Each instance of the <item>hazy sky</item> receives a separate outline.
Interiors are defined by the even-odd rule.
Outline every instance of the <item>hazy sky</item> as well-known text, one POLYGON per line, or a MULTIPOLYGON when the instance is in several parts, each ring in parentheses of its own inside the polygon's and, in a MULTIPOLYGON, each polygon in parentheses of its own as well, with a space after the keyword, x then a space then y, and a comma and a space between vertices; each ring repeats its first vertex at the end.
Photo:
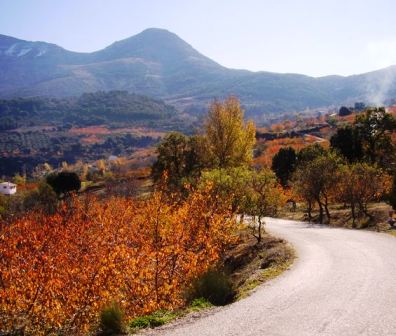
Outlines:
POLYGON ((194 0, 4 0, 0 0, 0 33, 24 39, 52 42, 72 51, 92 51, 100 49, 116 41, 136 34, 149 27, 165 28, 177 34, 202 53, 227 67, 278 72, 293 72, 317 76, 332 74, 346 75, 364 72, 396 64, 396 0, 194 0))

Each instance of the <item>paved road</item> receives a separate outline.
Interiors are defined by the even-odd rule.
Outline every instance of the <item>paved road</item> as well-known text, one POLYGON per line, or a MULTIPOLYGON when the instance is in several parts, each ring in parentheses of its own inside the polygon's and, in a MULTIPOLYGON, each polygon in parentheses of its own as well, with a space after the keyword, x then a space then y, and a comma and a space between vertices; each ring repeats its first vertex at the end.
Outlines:
POLYGON ((218 310, 214 313, 200 319, 156 331, 152 334, 159 335, 187 336, 192 335, 247 335, 273 336, 286 335, 294 336, 305 335, 330 335, 334 336, 363 335, 396 335, 396 238, 384 234, 369 232, 327 228, 290 221, 274 219, 267 219, 267 230, 274 235, 287 239, 296 249, 298 258, 291 270, 287 271, 280 277, 262 286, 248 298, 218 310))

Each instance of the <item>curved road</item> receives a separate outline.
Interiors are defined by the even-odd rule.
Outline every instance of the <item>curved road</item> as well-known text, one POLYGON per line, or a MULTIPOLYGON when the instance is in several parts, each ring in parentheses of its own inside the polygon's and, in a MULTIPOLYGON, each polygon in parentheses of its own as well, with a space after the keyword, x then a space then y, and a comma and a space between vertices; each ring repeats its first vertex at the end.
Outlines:
POLYGON ((358 335, 396 335, 396 239, 388 235, 373 232, 337 229, 278 219, 267 219, 267 230, 273 235, 284 238, 292 244, 297 252, 298 258, 292 268, 279 277, 262 286, 249 297, 201 318, 171 325, 147 334, 182 336, 197 335, 247 335, 273 336, 325 335, 339 336, 358 335))

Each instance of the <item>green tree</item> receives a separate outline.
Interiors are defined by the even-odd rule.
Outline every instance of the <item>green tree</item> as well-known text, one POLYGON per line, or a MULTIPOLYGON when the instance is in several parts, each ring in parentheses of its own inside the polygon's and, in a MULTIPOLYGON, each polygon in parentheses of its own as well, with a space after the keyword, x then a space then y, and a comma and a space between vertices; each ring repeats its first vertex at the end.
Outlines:
POLYGON ((353 112, 350 109, 344 106, 342 106, 339 110, 339 116, 346 116, 351 114, 353 112))
POLYGON ((287 186, 292 174, 295 170, 297 158, 295 150, 291 146, 286 148, 281 148, 274 156, 272 160, 272 164, 271 169, 274 171, 282 186, 287 186))
POLYGON ((195 178, 200 177, 202 171, 207 168, 211 167, 213 159, 209 154, 207 150, 208 145, 207 138, 201 135, 194 135, 189 137, 188 142, 188 150, 185 157, 186 173, 191 179, 191 177, 195 178))
POLYGON ((222 202, 223 203, 231 201, 231 207, 234 214, 238 212, 242 214, 246 211, 246 203, 251 191, 251 186, 253 171, 245 167, 233 167, 231 168, 217 168, 203 172, 200 182, 200 187, 204 188, 208 183, 212 184, 212 195, 213 200, 222 202))
POLYGON ((387 113, 384 108, 374 108, 366 111, 366 113, 357 115, 355 123, 355 127, 359 138, 362 143, 365 159, 372 164, 377 164, 381 167, 387 169, 391 169, 395 161, 395 153, 396 151, 391 139, 390 133, 396 129, 396 120, 391 114, 387 113))
POLYGON ((215 166, 222 168, 249 164, 253 156, 253 147, 255 143, 255 127, 252 121, 244 123, 244 114, 239 101, 236 97, 229 97, 223 102, 215 101, 211 104, 206 121, 206 134, 208 141, 208 147, 209 151, 213 157, 215 166))
POLYGON ((168 185, 174 187, 180 187, 182 178, 186 176, 186 154, 188 150, 188 137, 178 132, 173 132, 166 135, 162 142, 159 145, 157 149, 157 159, 152 168, 152 174, 155 181, 159 181, 162 177, 163 173, 166 171, 168 175, 168 185))
POLYGON ((52 188, 58 196, 67 194, 73 191, 78 191, 81 187, 81 182, 77 174, 73 172, 61 171, 63 172, 47 175, 46 181, 52 188))
POLYGON ((269 168, 265 168, 253 172, 250 187, 250 191, 247 195, 245 210, 246 214, 251 215, 253 220, 250 226, 253 234, 256 238, 258 243, 260 243, 262 239, 262 233, 264 224, 264 217, 271 216, 275 216, 283 200, 281 189, 278 184, 275 174, 269 168))
POLYGON ((337 132, 331 137, 330 141, 331 147, 337 150, 342 155, 351 163, 353 162, 360 161, 363 157, 363 153, 362 142, 355 128, 351 126, 347 126, 342 128, 337 129, 337 132))
POLYGON ((297 157, 297 165, 301 165, 307 162, 308 162, 312 161, 321 156, 326 155, 326 151, 320 144, 316 143, 315 144, 307 146, 299 151, 297 157))
POLYGON ((152 168, 152 175, 156 183, 163 177, 164 172, 167 172, 167 185, 172 189, 181 189, 184 182, 191 181, 192 178, 198 178, 200 175, 202 170, 210 165, 210 157, 208 156, 206 151, 207 147, 206 138, 202 136, 195 136, 189 137, 177 132, 167 134, 157 149, 157 159, 152 168))
POLYGON ((208 183, 212 185, 212 198, 214 202, 220 202, 221 208, 231 206, 233 214, 240 213, 242 222, 244 215, 252 216, 252 220, 249 225, 253 234, 259 243, 261 241, 264 223, 264 217, 269 216, 274 216, 283 202, 283 198, 282 191, 275 175, 270 169, 264 168, 258 171, 250 169, 246 167, 234 167, 230 168, 218 168, 203 172, 199 187, 204 188, 208 183))

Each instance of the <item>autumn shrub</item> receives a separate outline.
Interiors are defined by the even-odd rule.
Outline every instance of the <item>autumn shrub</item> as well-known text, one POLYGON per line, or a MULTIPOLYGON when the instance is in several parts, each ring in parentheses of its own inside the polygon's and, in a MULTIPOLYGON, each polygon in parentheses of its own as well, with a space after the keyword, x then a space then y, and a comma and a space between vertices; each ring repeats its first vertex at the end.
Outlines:
POLYGON ((127 320, 162 309, 174 309, 184 304, 184 290, 192 281, 221 259, 227 246, 235 241, 235 222, 229 211, 223 207, 219 209, 210 197, 209 188, 190 193, 186 199, 176 201, 170 196, 157 191, 149 199, 138 201, 120 197, 114 197, 99 201, 93 198, 72 198, 60 204, 57 213, 50 215, 38 211, 29 213, 1 229, 0 234, 0 333, 14 333, 18 331, 25 335, 63 334, 72 335, 85 334, 98 324, 101 307, 112 301, 119 302, 127 320))
POLYGON ((111 305, 107 306, 101 311, 100 316, 100 320, 99 331, 98 335, 104 336, 108 336, 121 334, 125 331, 124 322, 124 314, 120 306, 116 303, 112 303, 111 305))
POLYGON ((190 290, 188 294, 190 299, 195 298, 201 298, 205 299, 215 306, 224 305, 231 302, 234 296, 234 291, 230 279, 225 272, 213 269, 211 269, 206 272, 200 276, 194 281, 190 290))

